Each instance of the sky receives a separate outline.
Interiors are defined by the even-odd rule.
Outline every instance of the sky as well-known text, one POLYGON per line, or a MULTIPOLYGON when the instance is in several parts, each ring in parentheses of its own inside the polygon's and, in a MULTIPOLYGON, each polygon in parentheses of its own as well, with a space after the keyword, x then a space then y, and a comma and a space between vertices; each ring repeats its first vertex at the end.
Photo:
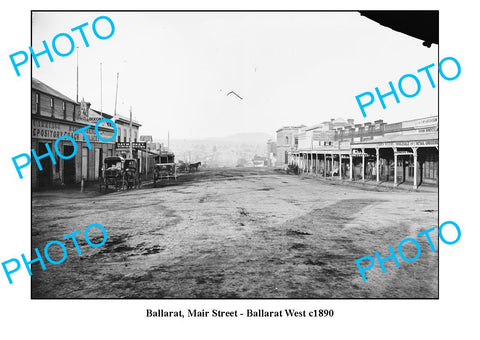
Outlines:
MULTIPOLYGON (((437 88, 433 89, 417 70, 432 63, 437 64, 438 45, 422 46, 422 41, 378 24, 356 12, 69 12, 37 12, 32 15, 32 49, 41 52, 43 39, 51 47, 53 37, 58 33, 69 32, 79 48, 79 98, 92 103, 92 107, 113 115, 115 103, 116 76, 119 72, 117 113, 127 116, 131 105, 134 118, 142 124, 139 135, 152 135, 156 139, 165 139, 169 131, 171 138, 192 139, 226 136, 246 132, 264 132, 272 135, 282 126, 303 124, 308 126, 338 117, 355 119, 356 124, 382 119, 388 123, 436 115, 438 111, 437 88), (399 93, 400 103, 396 103, 392 96, 384 98, 388 108, 382 109, 378 99, 366 109, 367 118, 363 117, 355 99, 356 95, 379 88, 384 93, 389 91, 389 80, 397 87, 398 79, 408 72, 419 76, 423 88, 415 98, 406 98, 399 93), (96 38, 92 30, 92 22, 101 15, 109 16, 116 26, 112 38, 104 40, 96 38), (88 22, 84 30, 90 46, 86 47, 78 32, 71 32, 72 27, 88 22), (100 63, 102 63, 102 91, 100 84, 100 63), (242 99, 227 93, 236 92, 242 99)), ((39 57, 40 68, 32 67, 33 76, 71 98, 76 99, 76 52, 66 57, 54 56, 54 63, 45 55, 39 57)), ((97 28, 101 35, 110 33, 107 21, 99 20, 97 28)), ((67 39, 57 39, 57 48, 61 51, 68 50, 67 39)), ((406 81, 403 86, 407 92, 414 92, 413 82, 406 81)), ((436 65, 432 70, 434 81, 438 85, 436 65)))

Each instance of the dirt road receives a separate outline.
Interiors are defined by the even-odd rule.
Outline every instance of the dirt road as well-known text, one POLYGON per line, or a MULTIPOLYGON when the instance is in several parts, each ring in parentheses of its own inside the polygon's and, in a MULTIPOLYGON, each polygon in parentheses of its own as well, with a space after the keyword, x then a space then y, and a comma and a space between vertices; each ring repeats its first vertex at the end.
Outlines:
MULTIPOLYGON (((420 258, 412 263, 401 262, 398 269, 392 260, 386 262, 387 273, 383 273, 378 265, 366 273, 368 281, 363 282, 354 260, 378 251, 385 257, 389 255, 388 244, 396 248, 401 240, 437 225, 437 192, 384 192, 331 184, 327 181, 284 174, 267 169, 208 169, 180 179, 177 185, 103 194, 83 194, 66 191, 32 193, 32 229, 33 247, 43 248, 50 240, 61 240, 63 236, 76 230, 82 230, 78 237, 82 254, 78 255, 71 241, 64 241, 68 251, 67 261, 58 265, 47 264, 47 270, 42 271, 38 263, 33 265, 32 298, 374 298, 436 298, 438 294, 438 252, 432 253, 425 238, 419 240, 422 250, 420 258), (98 249, 88 246, 83 236, 83 230, 92 223, 101 223, 109 233, 107 243, 98 249)), ((60 247, 50 247, 50 256, 57 260, 62 257, 60 247)), ((414 257, 416 249, 406 245, 403 250, 407 256, 414 257)), ((438 248, 436 231, 433 244, 438 248)))

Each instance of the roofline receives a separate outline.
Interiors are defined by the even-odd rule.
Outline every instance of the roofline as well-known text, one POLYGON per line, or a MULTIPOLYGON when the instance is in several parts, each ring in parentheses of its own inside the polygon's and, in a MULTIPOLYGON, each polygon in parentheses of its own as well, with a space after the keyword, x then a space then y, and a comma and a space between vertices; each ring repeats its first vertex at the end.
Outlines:
MULTIPOLYGON (((71 103, 75 105, 80 105, 81 103, 74 100, 40 80, 34 77, 30 78, 36 82, 31 81, 31 89, 35 91, 61 100, 67 102, 71 103), (35 86, 36 84, 35 82, 41 83, 48 88, 59 93, 63 97, 59 97, 58 95, 46 92, 39 88, 35 86)), ((114 115, 109 114, 90 107, 90 111, 91 110, 104 117, 109 119, 113 119, 114 115)), ((116 119, 129 123, 130 121, 129 119, 117 116, 116 119)), ((143 125, 134 120, 132 120, 132 125, 135 125, 139 127, 143 125)))
POLYGON ((302 124, 303 125, 295 126, 284 126, 277 130, 276 131, 277 133, 282 130, 285 129, 299 129, 305 127, 306 127, 306 126, 302 124))
POLYGON ((438 120, 438 115, 432 115, 430 116, 429 116, 418 118, 408 120, 404 120, 391 123, 387 123, 387 125, 392 124, 408 122, 419 120, 431 118, 437 118, 438 120))
MULTIPOLYGON (((128 123, 130 123, 130 120, 122 117, 118 117, 118 115, 115 119, 115 121, 122 121, 128 123)), ((141 124, 134 120, 132 120, 132 125, 135 125, 139 127, 142 126, 141 124)))
MULTIPOLYGON (((417 118, 406 120, 402 120, 394 122, 390 122, 388 123, 380 119, 373 122, 374 123, 370 122, 359 123, 352 125, 348 123, 348 121, 349 117, 346 121, 346 125, 342 127, 337 127, 334 129, 343 128, 352 128, 365 126, 366 124, 375 125, 380 123, 381 120, 381 124, 390 125, 401 123, 409 122, 426 119, 433 118, 437 118, 438 120, 438 115, 429 115, 429 116, 417 118)), ((330 121, 323 121, 325 122, 315 124, 310 126, 306 127, 303 125, 299 127, 292 127, 290 126, 281 128, 276 131, 277 133, 283 129, 292 128, 296 128, 305 127, 305 131, 310 131, 314 129, 319 127, 324 124, 329 124, 332 122, 330 121)))
POLYGON ((76 104, 75 100, 72 99, 68 96, 54 88, 42 81, 34 77, 31 77, 31 89, 42 93, 71 103, 76 104), (54 94, 46 92, 35 86, 38 84, 45 87, 50 90, 54 92, 57 92, 59 94, 54 94))
MULTIPOLYGON (((56 95, 54 95, 50 93, 48 93, 32 86, 32 89, 37 92, 39 92, 46 95, 59 99, 63 100, 61 101, 69 102, 75 105, 79 105, 75 101, 71 99, 67 100, 56 95)), ((66 96, 62 94, 64 96, 67 98, 70 98, 66 96)))

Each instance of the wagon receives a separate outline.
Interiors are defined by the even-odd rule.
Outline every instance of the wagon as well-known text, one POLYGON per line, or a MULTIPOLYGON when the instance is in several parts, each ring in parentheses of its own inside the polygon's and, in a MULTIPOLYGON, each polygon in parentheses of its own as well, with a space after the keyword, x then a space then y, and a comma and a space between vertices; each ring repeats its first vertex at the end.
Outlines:
POLYGON ((109 187, 113 187, 117 190, 122 190, 126 189, 127 185, 124 168, 125 168, 125 162, 124 158, 117 156, 107 157, 104 160, 104 166, 102 169, 102 175, 100 178, 100 192, 104 186, 106 192, 109 187))
POLYGON ((160 181, 171 179, 175 179, 175 181, 177 177, 176 170, 176 164, 174 163, 162 163, 158 164, 154 164, 154 187, 156 187, 157 182, 160 181))
POLYGON ((124 179, 125 177, 127 189, 136 188, 140 188, 141 184, 141 178, 139 173, 139 169, 138 162, 136 159, 125 159, 124 166, 124 179))

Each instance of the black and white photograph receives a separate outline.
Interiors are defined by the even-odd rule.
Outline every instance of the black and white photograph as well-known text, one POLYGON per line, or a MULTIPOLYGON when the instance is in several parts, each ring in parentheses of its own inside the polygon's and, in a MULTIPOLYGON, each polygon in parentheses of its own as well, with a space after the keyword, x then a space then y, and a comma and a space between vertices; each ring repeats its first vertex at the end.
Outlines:
POLYGON ((3 125, 0 152, 2 219, 0 238, 0 316, 3 339, 212 339, 402 339, 406 337, 464 339, 475 338, 478 268, 476 252, 480 231, 478 227, 476 132, 480 50, 477 44, 478 9, 470 2, 348 0, 338 3, 315 0, 195 1, 138 0, 134 3, 85 0, 81 3, 28 0, 4 4, 0 13, 0 64, 3 125))
MULTIPOLYGON (((427 231, 438 225, 439 148, 438 79, 439 58, 438 11, 36 11, 31 12, 33 45, 31 91, 31 144, 37 155, 31 159, 32 248, 39 248, 43 262, 32 263, 31 299, 340 299, 402 298, 438 299, 438 235, 427 231)), ((442 77, 454 78, 456 59, 444 60, 442 77)))

